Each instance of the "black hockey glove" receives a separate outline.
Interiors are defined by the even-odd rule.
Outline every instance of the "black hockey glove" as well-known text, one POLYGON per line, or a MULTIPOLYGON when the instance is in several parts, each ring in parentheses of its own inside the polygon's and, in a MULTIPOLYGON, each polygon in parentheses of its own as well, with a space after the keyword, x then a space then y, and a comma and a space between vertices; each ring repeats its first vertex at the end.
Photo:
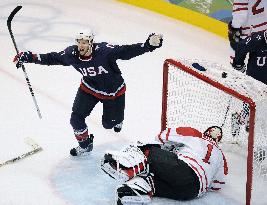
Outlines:
POLYGON ((151 34, 150 34, 148 38, 144 44, 144 46, 148 48, 150 50, 148 51, 152 51, 162 46, 163 38, 162 34, 157 34, 153 33, 151 34))
POLYGON ((236 70, 241 71, 239 72, 245 73, 247 69, 246 65, 244 64, 239 65, 235 63, 235 60, 233 60, 232 67, 236 70))
POLYGON ((28 52, 21 52, 14 57, 13 61, 16 65, 17 68, 20 68, 23 64, 24 63, 32 63, 37 61, 37 55, 32 53, 31 51, 26 51, 28 52))
POLYGON ((236 45, 241 39, 241 28, 235 28, 232 26, 232 22, 231 21, 228 25, 228 37, 231 47, 235 50, 236 45))

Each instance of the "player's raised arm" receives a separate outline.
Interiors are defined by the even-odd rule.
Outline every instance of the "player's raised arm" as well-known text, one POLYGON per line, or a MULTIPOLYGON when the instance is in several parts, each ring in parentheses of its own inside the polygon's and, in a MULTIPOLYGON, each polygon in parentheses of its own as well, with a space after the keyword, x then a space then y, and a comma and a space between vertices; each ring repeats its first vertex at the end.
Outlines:
POLYGON ((161 34, 157 34, 153 33, 151 34, 150 34, 146 41, 144 43, 140 43, 129 45, 114 46, 114 47, 111 51, 110 55, 109 56, 115 60, 117 59, 128 60, 132 58, 143 54, 147 52, 151 52, 155 50, 156 49, 161 47, 163 42, 163 37, 161 34))
POLYGON ((52 52, 44 54, 37 54, 33 53, 30 51, 25 52, 21 52, 17 55, 14 58, 13 62, 16 63, 16 67, 19 68, 24 63, 32 63, 44 65, 61 65, 66 66, 70 65, 68 62, 70 56, 68 55, 73 55, 71 51, 73 50, 74 52, 74 48, 73 47, 69 47, 64 50, 65 51, 57 52, 52 52))

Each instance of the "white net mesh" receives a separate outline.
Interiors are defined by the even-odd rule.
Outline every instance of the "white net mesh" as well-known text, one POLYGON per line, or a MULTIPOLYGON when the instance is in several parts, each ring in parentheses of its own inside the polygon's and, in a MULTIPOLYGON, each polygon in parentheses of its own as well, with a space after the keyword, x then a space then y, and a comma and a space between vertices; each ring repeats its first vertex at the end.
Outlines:
POLYGON ((194 72, 205 76, 235 91, 233 94, 229 94, 225 91, 198 78, 194 74, 190 74, 183 69, 183 66, 169 65, 168 74, 168 83, 166 119, 166 127, 191 126, 198 129, 203 132, 209 127, 215 125, 222 126, 224 147, 231 144, 231 148, 239 152, 242 151, 243 155, 247 156, 248 145, 249 127, 250 112, 249 104, 238 98, 238 93, 253 100, 256 106, 254 134, 253 162, 253 184, 258 176, 265 181, 267 181, 267 161, 266 157, 267 151, 267 86, 240 72, 233 70, 229 65, 229 68, 211 62, 195 60, 179 60, 179 62, 188 67, 194 72), (199 71, 203 69, 204 67, 206 71, 199 71))

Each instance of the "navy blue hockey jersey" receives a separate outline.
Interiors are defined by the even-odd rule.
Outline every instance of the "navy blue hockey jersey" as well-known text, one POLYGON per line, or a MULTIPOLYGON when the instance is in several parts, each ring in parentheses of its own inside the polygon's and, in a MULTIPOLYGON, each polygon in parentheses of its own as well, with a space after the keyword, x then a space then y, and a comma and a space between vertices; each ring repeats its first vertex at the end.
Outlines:
POLYGON ((266 32, 259 32, 251 35, 253 36, 249 37, 248 37, 237 44, 237 49, 236 47, 235 54, 234 63, 237 65, 243 65, 246 57, 247 53, 249 53, 249 58, 247 66, 247 70, 246 74, 254 78, 255 79, 267 84, 267 36, 266 32))
POLYGON ((145 53, 151 51, 148 47, 141 43, 129 45, 111 45, 105 42, 101 43, 94 43, 92 55, 88 60, 84 60, 79 57, 78 46, 74 45, 66 48, 64 51, 58 52, 53 52, 45 54, 39 54, 38 61, 34 63, 45 65, 55 65, 72 66, 79 72, 83 75, 81 82, 81 87, 84 91, 93 95, 101 99, 111 99, 118 96, 122 95, 126 90, 125 83, 120 70, 116 62, 117 59, 127 60, 145 53))

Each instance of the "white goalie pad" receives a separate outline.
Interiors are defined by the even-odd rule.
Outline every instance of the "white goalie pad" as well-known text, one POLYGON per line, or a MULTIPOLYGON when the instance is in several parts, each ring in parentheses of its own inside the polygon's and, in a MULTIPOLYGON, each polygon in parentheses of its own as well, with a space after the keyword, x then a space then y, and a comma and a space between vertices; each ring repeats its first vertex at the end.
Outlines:
POLYGON ((101 169, 112 178, 113 178, 119 181, 124 182, 128 181, 130 179, 127 173, 120 169, 118 169, 110 164, 111 163, 105 162, 103 161, 105 160, 101 160, 101 169))
POLYGON ((120 203, 123 205, 143 205, 150 204, 151 202, 151 197, 147 195, 143 195, 138 196, 125 196, 120 199, 120 203))
POLYGON ((114 159, 119 162, 119 164, 123 166, 124 167, 130 168, 135 166, 139 164, 140 163, 142 163, 147 160, 146 159, 145 155, 143 153, 137 146, 133 145, 129 145, 120 151, 109 151, 106 153, 112 155, 113 159, 114 159))
POLYGON ((155 192, 154 187, 154 185, 152 177, 150 176, 145 177, 145 178, 138 176, 130 180, 117 189, 118 199, 121 203, 122 204, 126 205, 135 204, 148 204, 151 202, 151 198, 155 192), (125 191, 125 196, 124 194, 125 191))
POLYGON ((134 178, 125 183, 125 185, 127 185, 129 187, 134 190, 138 190, 144 193, 148 193, 153 191, 152 188, 152 184, 150 184, 142 177, 138 177, 138 176, 134 178))
POLYGON ((148 169, 147 160, 146 156, 143 153, 137 146, 133 145, 129 145, 121 150, 122 151, 107 151, 104 157, 105 158, 101 160, 101 169, 105 172, 111 177, 120 181, 127 181, 137 175, 143 173, 147 172, 148 169))

